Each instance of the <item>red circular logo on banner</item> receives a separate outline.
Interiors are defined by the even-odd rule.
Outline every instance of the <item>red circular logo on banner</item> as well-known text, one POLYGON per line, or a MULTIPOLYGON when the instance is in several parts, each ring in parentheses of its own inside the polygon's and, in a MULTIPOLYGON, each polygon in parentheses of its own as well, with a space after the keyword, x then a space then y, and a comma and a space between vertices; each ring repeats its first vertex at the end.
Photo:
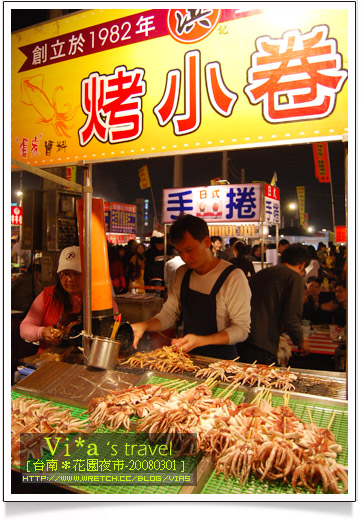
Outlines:
POLYGON ((221 10, 209 9, 172 9, 168 11, 167 20, 167 24, 170 35, 177 41, 183 43, 194 43, 207 37, 215 28, 219 21, 221 14, 221 10))

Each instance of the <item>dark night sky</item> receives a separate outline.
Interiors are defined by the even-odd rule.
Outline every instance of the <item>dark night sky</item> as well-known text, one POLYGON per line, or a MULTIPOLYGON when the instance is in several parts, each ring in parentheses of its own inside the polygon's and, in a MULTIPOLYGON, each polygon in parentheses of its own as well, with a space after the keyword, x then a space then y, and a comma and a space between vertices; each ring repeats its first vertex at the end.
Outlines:
MULTIPOLYGON (((293 201, 297 202, 296 185, 306 186, 306 211, 309 215, 309 223, 319 230, 323 228, 332 229, 332 218, 330 184, 319 183, 315 177, 313 157, 311 144, 279 146, 267 148, 260 148, 229 151, 229 183, 240 183, 240 169, 245 168, 245 182, 260 181, 270 182, 273 175, 273 170, 277 172, 278 180, 277 184, 281 192, 281 203, 282 207, 293 201), (233 176, 235 171, 239 177, 233 176)), ((173 187, 173 157, 160 157, 156 158, 93 164, 93 176, 94 196, 110 201, 133 203, 136 198, 151 198, 150 189, 140 190, 139 185, 138 169, 144 164, 148 165, 156 203, 157 211, 160 217, 162 204, 162 189, 173 187)), ((184 157, 184 187, 209 185, 211 179, 222 175, 222 152, 212 152, 201 154, 191 154, 184 157)), ((330 142, 329 148, 335 209, 335 225, 345 225, 345 204, 344 147, 341 142, 330 142)), ((23 188, 40 187, 40 179, 29 173, 23 172, 23 188)), ((16 200, 13 193, 19 188, 19 172, 12 172, 12 199, 16 200)), ((285 224, 289 226, 291 214, 285 211, 285 224)))
MULTIPOLYGON (((332 229, 332 218, 330 184, 321 184, 315 179, 312 145, 301 145, 237 150, 228 152, 229 162, 229 183, 240 183, 240 169, 245 168, 245 182, 260 181, 270 182, 275 169, 278 176, 278 185, 281 191, 281 202, 282 206, 296 200, 296 185, 306 186, 306 211, 309 215, 309 223, 319 229, 332 229)), ((119 202, 130 202, 130 198, 150 197, 150 189, 140 190, 138 184, 138 170, 144 163, 148 164, 158 212, 161 213, 162 189, 172 187, 173 177, 173 157, 166 157, 147 160, 122 161, 110 164, 93 165, 93 182, 96 194, 112 201, 117 193, 119 202)), ((191 154, 184 157, 184 187, 209 185, 211 179, 222 175, 222 152, 191 154)), ((335 210, 336 226, 345 224, 344 183, 344 152, 342 142, 329 143, 335 210)), ((289 217, 286 213, 286 225, 289 217)))
MULTIPOLYGON (((296 185, 304 185, 306 192, 306 211, 309 215, 309 223, 317 229, 332 229, 332 218, 330 184, 319 183, 315 177, 313 157, 311 144, 304 144, 229 151, 229 183, 234 184, 240 183, 240 169, 245 168, 245 182, 260 181, 270 182, 274 171, 278 174, 278 186, 281 191, 281 202, 282 208, 290 202, 296 201, 296 185)), ((173 184, 173 157, 160 157, 156 158, 97 164, 93 165, 93 177, 94 195, 112 201, 133 203, 136 198, 151 198, 150 189, 140 190, 139 186, 138 169, 144 164, 148 164, 156 202, 157 212, 161 214, 163 188, 171 188, 173 184)), ((221 176, 222 168, 222 152, 208 152, 210 153, 184 155, 184 187, 208 185, 212 178, 221 176)), ((340 142, 330 142, 329 149, 334 197, 336 226, 345 224, 345 186, 344 163, 344 145, 340 142)), ((48 10, 12 10, 12 31, 48 20, 48 10)), ((40 187, 40 179, 29 173, 23 172, 23 188, 40 187)), ((16 200, 14 193, 19 187, 19 172, 12 172, 12 201, 16 200)), ((284 213, 286 226, 290 223, 290 213, 284 213)))

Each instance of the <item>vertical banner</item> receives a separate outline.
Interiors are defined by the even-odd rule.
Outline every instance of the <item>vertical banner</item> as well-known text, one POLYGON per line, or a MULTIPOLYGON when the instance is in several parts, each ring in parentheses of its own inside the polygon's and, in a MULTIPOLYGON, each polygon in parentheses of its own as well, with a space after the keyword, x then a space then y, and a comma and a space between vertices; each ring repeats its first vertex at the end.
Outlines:
POLYGON ((300 226, 304 227, 303 226, 305 218, 305 187, 303 186, 298 186, 296 187, 298 202, 300 226))
POLYGON ((110 220, 110 215, 111 211, 110 209, 111 203, 109 202, 104 202, 104 206, 105 224, 105 229, 106 233, 109 233, 111 229, 110 220))
POLYGON ((336 234, 335 237, 335 241, 338 243, 346 243, 347 241, 346 225, 342 225, 340 226, 336 226, 335 229, 336 234))
MULTIPOLYGON (((66 180, 70 181, 75 183, 76 181, 77 166, 73 165, 74 166, 67 166, 66 169, 66 180)), ((67 187, 65 188, 68 190, 71 188, 67 187)))
POLYGON ((148 166, 147 165, 143 165, 138 171, 139 172, 140 184, 139 182, 140 189, 145 189, 151 187, 150 179, 149 174, 148 166))
POLYGON ((272 181, 271 179, 270 185, 272 186, 276 186, 277 184, 277 173, 275 170, 273 173, 272 181))
POLYGON ((313 143, 313 153, 315 168, 315 175, 319 182, 324 183, 330 183, 330 169, 328 148, 328 144, 325 142, 321 143, 313 143))
POLYGON ((308 223, 309 217, 308 213, 305 213, 304 216, 304 222, 303 227, 306 229, 308 227, 308 223))

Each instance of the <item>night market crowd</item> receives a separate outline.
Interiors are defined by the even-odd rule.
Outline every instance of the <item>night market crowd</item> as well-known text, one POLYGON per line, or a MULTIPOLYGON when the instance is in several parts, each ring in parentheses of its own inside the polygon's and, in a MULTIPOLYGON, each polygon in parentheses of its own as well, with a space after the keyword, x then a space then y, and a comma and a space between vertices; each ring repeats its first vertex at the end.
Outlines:
MULTIPOLYGON (((135 349, 144 332, 165 330, 183 321, 182 337, 175 338, 170 342, 186 352, 224 359, 236 359, 241 362, 286 365, 292 359, 291 346, 287 347, 285 337, 289 338, 301 357, 307 357, 310 352, 308 338, 304 333, 306 326, 310 331, 315 326, 336 326, 335 334, 346 330, 347 293, 346 288, 346 246, 320 243, 317 249, 313 245, 290 244, 284 237, 276 244, 263 245, 255 242, 252 246, 237 237, 230 238, 226 246, 221 236, 210 236, 205 221, 189 215, 183 215, 173 224, 166 244, 163 236, 152 237, 148 245, 131 239, 124 245, 108 244, 109 267, 113 296, 129 293, 155 293, 164 300, 161 312, 148 321, 132 324, 135 349), (275 264, 268 268, 259 264, 266 261, 268 248, 274 250, 275 264)), ((75 246, 62 251, 59 261, 57 285, 42 288, 40 264, 30 264, 27 270, 15 277, 12 283, 12 311, 23 312, 19 336, 28 342, 39 342, 41 349, 61 343, 61 339, 53 337, 55 324, 60 324, 65 335, 72 323, 81 321, 82 297, 82 278, 79 247, 75 246)), ((19 332, 12 329, 14 342, 19 332)), ((114 312, 116 317, 117 307, 114 301, 114 312)))

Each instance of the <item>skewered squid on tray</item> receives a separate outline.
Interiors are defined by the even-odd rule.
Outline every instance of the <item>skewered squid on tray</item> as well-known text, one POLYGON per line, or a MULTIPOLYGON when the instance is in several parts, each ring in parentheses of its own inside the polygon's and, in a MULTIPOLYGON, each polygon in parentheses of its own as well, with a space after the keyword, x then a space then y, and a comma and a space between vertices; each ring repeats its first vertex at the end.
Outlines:
POLYGON ((180 386, 186 384, 177 380, 161 385, 143 385, 112 393, 98 400, 92 400, 89 405, 90 419, 94 425, 103 423, 113 430, 119 423, 128 428, 131 416, 137 417, 137 432, 148 432, 151 441, 157 442, 166 437, 166 443, 172 442, 179 450, 179 455, 195 455, 200 451, 212 455, 217 473, 238 478, 242 485, 252 473, 258 480, 279 481, 291 484, 297 493, 303 488, 314 494, 320 482, 324 493, 344 493, 348 487, 348 469, 336 461, 342 448, 330 429, 334 415, 327 428, 321 428, 314 423, 311 414, 309 423, 305 423, 299 419, 288 405, 289 397, 285 394, 285 405, 274 407, 270 404, 270 390, 262 390, 255 402, 236 404, 228 398, 236 388, 234 383, 222 391, 217 397, 213 397, 210 387, 215 383, 206 382, 180 391, 180 386), (190 441, 190 433, 197 434, 195 442, 190 441), (119 419, 114 418, 118 409, 119 419))
POLYGON ((198 377, 209 377, 216 378, 226 382, 238 382, 244 386, 257 386, 272 387, 283 390, 295 390, 293 382, 297 380, 297 375, 286 369, 281 369, 270 365, 252 364, 236 363, 235 360, 221 360, 210 364, 208 367, 199 369, 195 375, 198 377))
POLYGON ((11 401, 11 453, 12 463, 17 466, 25 464, 30 454, 35 458, 40 459, 43 455, 43 449, 50 449, 42 434, 49 433, 49 439, 54 433, 58 438, 60 434, 64 434, 76 432, 91 432, 92 428, 88 417, 84 419, 80 419, 72 416, 69 409, 62 409, 61 407, 52 405, 51 403, 25 397, 19 397, 11 401), (32 434, 30 435, 23 435, 20 438, 20 434, 32 434))
POLYGON ((148 352, 138 352, 120 364, 127 364, 133 367, 148 368, 152 370, 158 370, 169 373, 192 372, 196 372, 200 367, 195 365, 187 353, 183 352, 181 348, 164 346, 164 347, 148 352))

